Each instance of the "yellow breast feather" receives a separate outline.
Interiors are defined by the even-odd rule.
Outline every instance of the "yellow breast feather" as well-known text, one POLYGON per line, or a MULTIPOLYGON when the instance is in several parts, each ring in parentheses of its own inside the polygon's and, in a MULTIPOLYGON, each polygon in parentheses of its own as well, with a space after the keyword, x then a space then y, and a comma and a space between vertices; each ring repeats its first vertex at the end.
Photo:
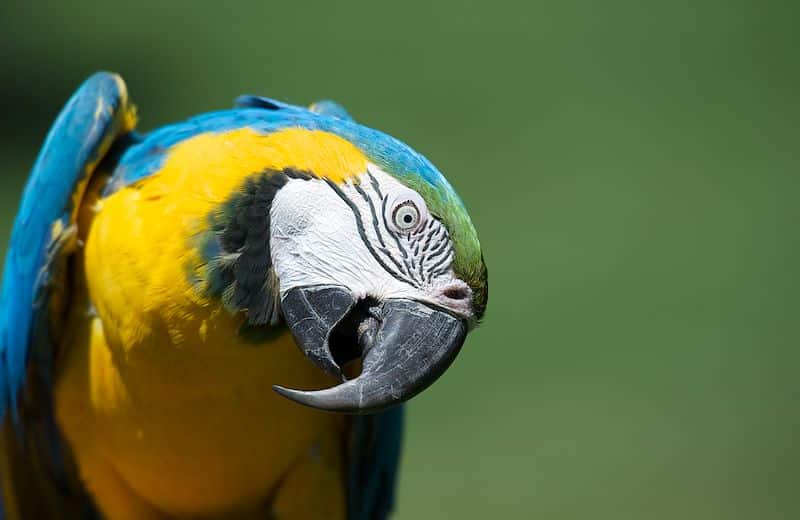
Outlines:
MULTIPOLYGON (((321 437, 344 438, 345 418, 300 407, 276 395, 270 388, 274 382, 302 388, 326 387, 336 382, 306 360, 286 331, 265 345, 255 346, 236 333, 245 317, 228 312, 217 300, 198 290, 186 266, 202 269, 203 261, 195 237, 208 231, 209 217, 252 176, 267 169, 295 168, 340 183, 366 170, 366 157, 350 143, 327 132, 290 129, 264 135, 248 128, 228 132, 201 134, 173 146, 158 173, 92 203, 91 220, 81 261, 91 309, 75 310, 70 319, 75 333, 67 346, 57 387, 60 423, 83 468, 96 468, 83 478, 97 482, 121 481, 112 491, 96 490, 109 507, 128 502, 113 498, 126 490, 129 498, 174 514, 202 514, 262 500, 321 437)), ((334 503, 343 500, 343 483, 330 489, 334 503)))

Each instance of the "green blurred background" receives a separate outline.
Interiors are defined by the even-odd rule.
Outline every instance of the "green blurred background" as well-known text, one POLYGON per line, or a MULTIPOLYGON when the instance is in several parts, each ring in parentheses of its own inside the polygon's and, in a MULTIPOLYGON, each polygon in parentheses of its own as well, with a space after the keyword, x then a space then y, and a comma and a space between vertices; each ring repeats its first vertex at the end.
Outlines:
POLYGON ((124 3, 4 2, 0 5, 0 237, 5 244, 25 175, 56 111, 84 77, 101 67, 123 74, 147 128, 230 104, 234 96, 248 91, 303 104, 326 96, 341 101, 361 121, 404 139, 436 163, 463 196, 479 231, 492 279, 486 324, 472 335, 458 361, 440 382, 411 403, 396 518, 800 519, 798 328, 800 55, 797 2, 684 1, 378 2, 171 2, 150 0, 124 3))

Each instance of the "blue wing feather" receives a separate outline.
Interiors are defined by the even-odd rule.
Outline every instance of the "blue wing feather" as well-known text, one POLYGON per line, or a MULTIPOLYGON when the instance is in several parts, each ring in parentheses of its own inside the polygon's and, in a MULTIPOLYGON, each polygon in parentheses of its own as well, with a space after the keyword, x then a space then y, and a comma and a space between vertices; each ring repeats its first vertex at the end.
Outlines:
POLYGON ((6 255, 0 304, 0 423, 5 433, 0 449, 0 456, 7 460, 2 477, 10 482, 10 486, 36 495, 29 498, 16 497, 17 515, 31 516, 21 503, 33 504, 35 512, 44 512, 43 497, 64 492, 67 486, 60 440, 52 413, 52 379, 56 350, 49 327, 50 298, 53 292, 64 288, 58 278, 59 266, 63 267, 64 247, 70 243, 75 215, 94 168, 126 125, 127 96, 124 84, 118 76, 108 73, 97 73, 84 82, 67 103, 52 126, 34 165, 24 191, 6 255))
POLYGON ((98 73, 87 80, 68 102, 50 130, 30 175, 13 228, 4 268, 2 293, 0 297, 0 357, 3 361, 3 370, 0 374, 0 418, 4 418, 7 406, 13 408, 25 377, 27 360, 29 356, 29 341, 34 314, 41 311, 43 302, 35 301, 37 293, 47 280, 47 249, 52 244, 54 223, 60 222, 63 230, 67 228, 72 214, 91 173, 91 168, 108 149, 121 124, 118 115, 120 106, 124 101, 124 87, 117 76, 107 73, 98 73))
POLYGON ((353 418, 350 447, 348 456, 349 462, 348 489, 348 520, 385 520, 393 510, 397 476, 401 451, 404 415, 404 406, 399 406, 372 416, 357 416, 353 418))

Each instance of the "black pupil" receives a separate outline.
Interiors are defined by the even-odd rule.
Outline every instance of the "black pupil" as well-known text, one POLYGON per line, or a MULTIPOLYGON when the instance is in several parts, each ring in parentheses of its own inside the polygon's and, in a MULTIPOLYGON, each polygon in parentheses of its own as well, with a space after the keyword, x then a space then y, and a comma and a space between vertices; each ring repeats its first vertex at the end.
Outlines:
POLYGON ((412 215, 408 214, 407 214, 403 216, 403 219, 404 223, 408 224, 412 223, 413 219, 412 215))

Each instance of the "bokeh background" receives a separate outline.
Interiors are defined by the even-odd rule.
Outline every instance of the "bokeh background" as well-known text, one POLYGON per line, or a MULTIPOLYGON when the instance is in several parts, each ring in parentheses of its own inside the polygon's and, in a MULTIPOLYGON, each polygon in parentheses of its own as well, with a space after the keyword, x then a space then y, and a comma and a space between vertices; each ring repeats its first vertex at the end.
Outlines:
POLYGON ((75 2, 0 2, 0 243, 5 244, 24 179, 51 120, 73 89, 92 71, 106 68, 124 74, 146 129, 207 110, 227 107, 238 93, 257 93, 305 105, 323 96, 339 100, 361 121, 404 139, 433 160, 461 193, 479 231, 491 276, 488 316, 447 376, 410 404, 405 458, 399 490, 398 519, 457 518, 640 519, 800 519, 799 329, 798 325, 800 58, 796 1, 672 1, 382 2, 75 2))

